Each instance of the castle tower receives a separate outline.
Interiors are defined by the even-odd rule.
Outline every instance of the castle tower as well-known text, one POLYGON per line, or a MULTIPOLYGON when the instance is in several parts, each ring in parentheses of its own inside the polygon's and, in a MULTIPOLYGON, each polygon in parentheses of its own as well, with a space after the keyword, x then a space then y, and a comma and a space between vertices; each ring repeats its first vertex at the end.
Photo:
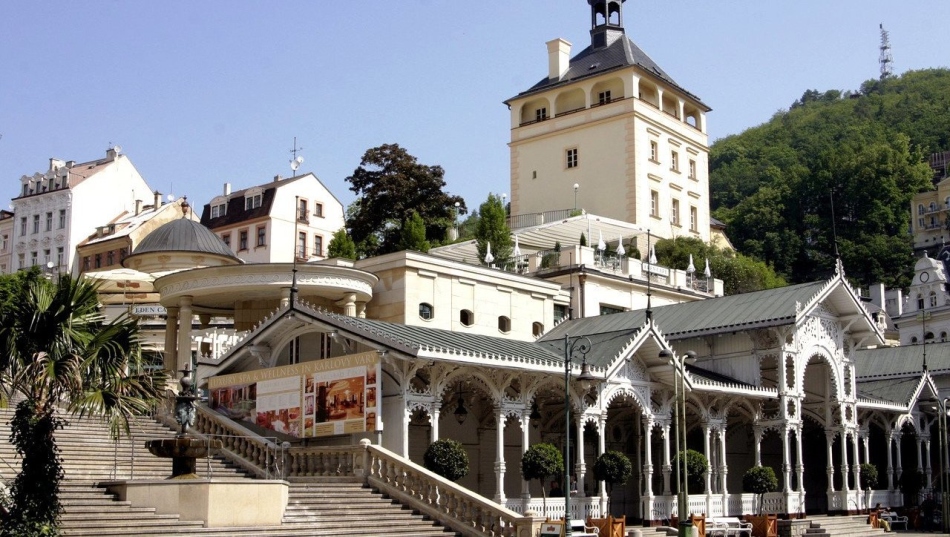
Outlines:
POLYGON ((514 227, 552 220, 577 209, 629 222, 660 237, 687 236, 710 240, 706 115, 711 109, 697 97, 680 86, 625 34, 622 19, 623 0, 588 0, 591 18, 590 45, 571 57, 572 44, 561 38, 548 41, 548 75, 532 87, 505 101, 511 111, 511 215, 529 215, 513 219, 514 227))

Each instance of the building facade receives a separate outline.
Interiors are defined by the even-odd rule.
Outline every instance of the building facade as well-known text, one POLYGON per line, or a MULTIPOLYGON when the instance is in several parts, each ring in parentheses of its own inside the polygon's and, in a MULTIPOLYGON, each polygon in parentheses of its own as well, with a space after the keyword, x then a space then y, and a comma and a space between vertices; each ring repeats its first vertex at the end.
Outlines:
POLYGON ((622 20, 623 0, 591 2, 591 44, 571 58, 571 44, 561 38, 548 42, 548 76, 530 88, 505 101, 511 111, 511 212, 515 228, 525 219, 531 225, 559 218, 582 210, 631 223, 661 238, 688 236, 710 241, 707 116, 710 108, 678 84, 625 35, 622 20))
POLYGON ((323 259, 333 234, 344 226, 343 206, 313 173, 288 178, 277 177, 271 182, 232 192, 230 184, 225 184, 223 193, 204 206, 200 222, 219 236, 237 257, 249 263, 275 263, 323 259))
POLYGON ((51 158, 48 171, 21 177, 21 193, 11 201, 16 215, 14 221, 12 270, 18 270, 39 265, 49 267, 53 273, 69 272, 75 274, 80 270, 76 255, 76 248, 105 221, 135 210, 136 205, 152 200, 152 191, 127 156, 120 154, 117 148, 110 148, 103 159, 80 163, 51 158))
POLYGON ((0 210, 0 275, 4 274, 8 274, 12 272, 12 252, 13 246, 12 239, 14 231, 14 213, 6 210, 0 210))

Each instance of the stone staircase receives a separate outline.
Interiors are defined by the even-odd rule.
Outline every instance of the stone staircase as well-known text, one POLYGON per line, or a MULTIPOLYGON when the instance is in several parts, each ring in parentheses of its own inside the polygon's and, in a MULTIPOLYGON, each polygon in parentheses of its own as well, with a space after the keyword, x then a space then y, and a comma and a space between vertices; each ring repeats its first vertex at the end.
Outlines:
MULTIPOLYGON (((132 436, 113 443, 104 424, 101 420, 70 418, 66 427, 56 433, 57 444, 61 449, 65 478, 61 486, 61 533, 65 536, 135 536, 139 537, 177 535, 278 536, 340 536, 367 535, 397 537, 444 537, 452 533, 367 487, 356 478, 322 478, 311 482, 291 484, 288 503, 281 526, 255 527, 204 528, 202 522, 183 520, 177 515, 157 514, 153 508, 131 506, 96 485, 100 482, 121 479, 164 479, 171 475, 171 461, 153 456, 144 448, 144 440, 174 436, 175 432, 149 418, 137 419, 132 428, 132 436)), ((20 462, 9 440, 9 421, 13 414, 13 409, 0 409, 0 475, 5 481, 13 478, 20 462)), ((251 478, 221 457, 199 461, 197 471, 201 477, 251 478)))
POLYGON ((810 537, 832 537, 881 535, 886 532, 881 528, 872 528, 867 521, 867 515, 841 516, 832 516, 818 515, 816 516, 809 516, 808 519, 811 523, 810 527, 806 528, 804 535, 810 537))

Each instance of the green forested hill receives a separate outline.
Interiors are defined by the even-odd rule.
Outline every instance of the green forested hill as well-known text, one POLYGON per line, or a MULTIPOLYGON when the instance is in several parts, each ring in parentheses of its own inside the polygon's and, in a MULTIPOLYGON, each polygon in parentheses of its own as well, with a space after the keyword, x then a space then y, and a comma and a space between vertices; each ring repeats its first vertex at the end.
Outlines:
POLYGON ((713 143, 710 152, 710 185, 714 215, 727 224, 727 234, 740 252, 766 261, 792 283, 825 278, 834 267, 833 229, 837 229, 838 249, 848 275, 863 285, 879 282, 902 287, 909 285, 913 264, 909 231, 911 196, 930 187, 932 175, 926 160, 932 152, 950 150, 950 69, 932 69, 905 73, 902 77, 864 82, 859 92, 808 91, 787 110, 779 112, 767 123, 713 143))

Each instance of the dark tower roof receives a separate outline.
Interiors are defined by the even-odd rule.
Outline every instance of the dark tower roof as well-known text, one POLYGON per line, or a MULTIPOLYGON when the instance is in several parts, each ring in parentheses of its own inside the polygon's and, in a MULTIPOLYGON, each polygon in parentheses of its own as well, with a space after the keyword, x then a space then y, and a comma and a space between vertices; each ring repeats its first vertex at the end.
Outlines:
POLYGON ((180 218, 167 223, 150 233, 134 250, 132 255, 157 252, 189 252, 221 256, 238 260, 227 245, 214 233, 199 223, 187 218, 180 218))

